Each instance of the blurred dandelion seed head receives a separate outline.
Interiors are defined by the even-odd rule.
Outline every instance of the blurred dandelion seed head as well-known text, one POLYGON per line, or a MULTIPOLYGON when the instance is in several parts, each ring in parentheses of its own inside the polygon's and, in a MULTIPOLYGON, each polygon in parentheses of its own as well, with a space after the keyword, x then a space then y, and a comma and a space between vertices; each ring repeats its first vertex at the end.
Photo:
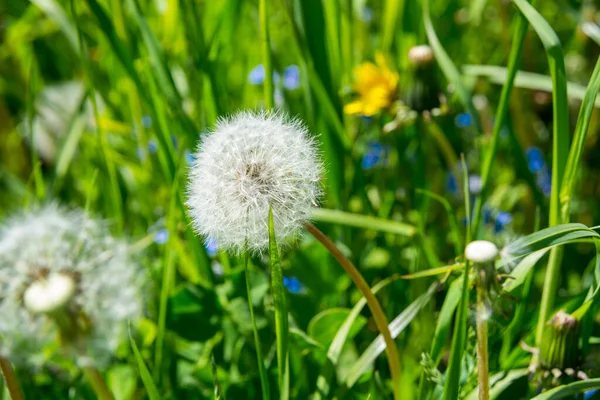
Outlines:
POLYGON ((474 263, 486 263, 493 262, 497 258, 499 253, 498 249, 494 243, 488 241, 482 240, 477 240, 468 244, 465 249, 465 257, 470 261, 474 263))
POLYGON ((17 363, 39 366, 55 355, 60 343, 69 355, 74 355, 79 365, 105 365, 118 346, 126 338, 127 321, 137 319, 142 313, 144 288, 146 283, 144 273, 132 259, 128 243, 111 237, 104 223, 90 218, 80 211, 68 211, 53 204, 13 217, 0 226, 0 313, 3 317, 0 323, 0 354, 7 356, 17 363), (70 316, 77 318, 72 325, 83 326, 75 341, 66 343, 61 331, 51 316, 55 311, 66 308, 70 316))
POLYGON ((411 63, 416 66, 422 66, 431 64, 434 59, 434 55, 432 50, 429 45, 419 45, 412 47, 409 51, 408 58, 411 63))
POLYGON ((321 193, 319 182, 322 174, 322 166, 315 143, 301 122, 278 113, 253 112, 241 112, 232 117, 219 121, 214 130, 201 140, 189 173, 188 196, 187 203, 196 231, 210 240, 215 240, 224 249, 239 254, 244 248, 246 240, 249 251, 258 253, 266 249, 269 243, 268 226, 268 207, 272 207, 276 235, 281 242, 295 236, 309 217, 312 206, 317 203, 321 193))

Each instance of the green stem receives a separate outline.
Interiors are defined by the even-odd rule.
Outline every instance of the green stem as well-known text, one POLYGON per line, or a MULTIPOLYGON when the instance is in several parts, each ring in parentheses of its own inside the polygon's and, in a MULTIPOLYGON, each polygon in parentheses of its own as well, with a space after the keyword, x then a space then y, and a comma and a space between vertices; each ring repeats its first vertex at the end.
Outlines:
POLYGON ((372 314, 377 327, 383 338, 386 345, 386 350, 394 392, 394 398, 397 400, 401 397, 399 391, 400 385, 400 360, 396 344, 390 332, 387 319, 378 300, 374 295, 364 278, 350 260, 346 258, 333 242, 317 228, 308 221, 304 226, 316 239, 322 243, 331 254, 341 265, 363 295, 372 314))
POLYGON ((24 400, 23 392, 22 391, 18 380, 10 362, 6 357, 0 357, 0 369, 4 378, 9 395, 12 400, 24 400))
POLYGON ((273 73, 270 50, 269 41, 268 16, 266 0, 259 0, 259 7, 260 32, 261 40, 261 46, 263 66, 265 75, 264 82, 264 93, 265 109, 272 109, 274 105, 273 83, 272 79, 273 73))
MULTIPOLYGON (((485 289, 481 287, 477 287, 477 303, 476 322, 477 344, 477 363, 479 400, 489 400, 489 366, 488 343, 488 328, 486 315, 487 313, 485 302, 485 289)), ((475 266, 476 273, 485 274, 484 270, 477 266, 475 266)))
POLYGON ((95 367, 90 366, 86 367, 83 367, 83 373, 88 381, 92 387, 96 395, 99 400, 114 400, 114 397, 110 391, 103 377, 95 367))
POLYGON ((257 356, 257 360, 262 392, 262 396, 263 400, 270 400, 270 394, 269 385, 264 364, 264 359, 254 313, 251 289, 250 276, 248 265, 250 259, 246 251, 244 256, 245 260, 245 277, 248 301, 253 330, 255 344, 257 356))
POLYGON ((554 248, 550 251, 550 255, 548 261, 542 293, 539 318, 536 333, 536 346, 540 347, 542 340, 545 326, 550 317, 554 303, 554 299, 557 291, 560 272, 560 266, 563 254, 563 246, 559 246, 554 248))
POLYGON ((510 95, 513 88, 514 82, 519 66, 525 37, 527 32, 528 26, 526 18, 520 13, 518 13, 516 26, 513 38, 513 45, 510 52, 507 75, 505 83, 502 89, 496 115, 496 119, 493 130, 492 137, 492 141, 488 150, 485 155, 481 171, 482 189, 475 202, 472 231, 476 238, 479 229, 483 206, 488 189, 489 181, 496 154, 501 131, 505 124, 505 121, 508 114, 510 95))

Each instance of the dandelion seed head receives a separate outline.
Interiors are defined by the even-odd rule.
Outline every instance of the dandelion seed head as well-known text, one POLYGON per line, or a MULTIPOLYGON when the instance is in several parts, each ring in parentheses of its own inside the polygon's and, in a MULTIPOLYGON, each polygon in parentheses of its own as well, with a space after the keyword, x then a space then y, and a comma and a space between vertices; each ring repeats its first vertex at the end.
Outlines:
POLYGON ((301 122, 278 113, 263 113, 242 112, 218 122, 213 132, 206 135, 199 145, 189 174, 188 197, 187 203, 196 231, 209 240, 213 239, 224 249, 236 253, 243 251, 246 241, 249 252, 260 252, 267 248, 269 240, 268 229, 268 207, 272 207, 276 235, 281 243, 297 235, 303 223, 308 220, 312 205, 316 203, 321 193, 319 184, 322 169, 315 143, 301 122))
POLYGON ((17 363, 39 366, 58 352, 60 331, 58 326, 49 314, 63 307, 80 322, 85 319, 85 334, 70 342, 60 341, 67 354, 74 356, 79 365, 106 365, 117 347, 126 337, 127 322, 138 318, 142 313, 144 288, 146 284, 143 272, 131 257, 129 245, 124 241, 112 237, 103 222, 90 218, 80 211, 68 211, 53 204, 10 218, 0 228, 0 313, 3 317, 0 321, 0 353, 17 363))
POLYGON ((465 249, 465 257, 470 261, 476 263, 488 263, 493 261, 497 258, 499 253, 498 249, 494 243, 488 241, 482 240, 477 240, 468 244, 465 249))
POLYGON ((434 55, 432 50, 429 45, 420 45, 412 47, 409 51, 408 56, 409 61, 413 64, 419 66, 427 65, 431 63, 434 59, 434 55))

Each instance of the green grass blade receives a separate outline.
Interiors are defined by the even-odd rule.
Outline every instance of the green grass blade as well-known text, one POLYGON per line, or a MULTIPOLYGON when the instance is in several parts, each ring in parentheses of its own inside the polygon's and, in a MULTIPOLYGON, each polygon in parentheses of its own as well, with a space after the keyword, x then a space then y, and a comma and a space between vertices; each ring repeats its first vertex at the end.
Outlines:
POLYGON ((474 122, 475 129, 479 135, 483 132, 479 118, 473 106, 470 93, 466 88, 463 82, 458 69, 454 64, 452 60, 443 47, 435 31, 431 18, 429 6, 429 0, 423 0, 423 16, 426 34, 434 53, 437 62, 445 76, 454 86, 460 100, 471 115, 474 122))
POLYGON ((146 365, 141 354, 133 337, 130 328, 129 334, 131 346, 135 356, 142 381, 146 390, 147 395, 150 400, 162 400, 158 390, 146 365))
POLYGON ((274 106, 273 71, 269 38, 268 15, 267 0, 259 0, 260 39, 262 59, 265 75, 263 87, 264 89, 264 93, 265 109, 272 109, 274 106))
POLYGON ((76 29, 59 3, 54 0, 31 0, 31 2, 40 8, 52 20, 58 25, 76 54, 79 54, 80 50, 78 42, 78 37, 76 29))
POLYGON ((373 230, 381 232, 391 233, 403 236, 411 237, 415 235, 416 231, 415 227, 411 225, 399 222, 387 220, 380 218, 330 209, 318 208, 312 209, 312 219, 318 222, 335 224, 373 230))
POLYGON ((273 219, 272 209, 270 207, 269 214, 269 249, 272 292, 275 312, 277 352, 279 385, 280 393, 280 399, 284 400, 289 398, 289 367, 288 344, 289 329, 288 326, 288 316, 285 297, 285 287, 283 281, 283 277, 279 255, 279 250, 276 240, 273 219))
POLYGON ((581 393, 586 391, 600 388, 600 378, 595 378, 597 379, 592 379, 579 381, 566 385, 560 386, 545 392, 531 399, 533 400, 557 400, 565 398, 571 398, 581 393))
POLYGON ((383 51, 388 51, 390 50, 396 29, 397 21, 401 19, 401 11, 404 7, 404 0, 387 0, 384 5, 382 34, 381 43, 381 47, 383 51))
MULTIPOLYGON (((514 83, 514 86, 519 88, 537 91, 552 92, 552 78, 547 75, 532 72, 522 71, 517 71, 514 83)), ((495 84, 504 85, 508 78, 508 69, 502 66, 484 65, 476 65, 471 64, 462 66, 462 71, 464 75, 476 77, 485 77, 495 84)), ((570 99, 583 101, 586 91, 586 86, 572 82, 567 82, 567 95, 570 99)), ((600 98, 597 98, 594 104, 596 107, 600 107, 600 98)))
MULTIPOLYGON (((491 389, 489 395, 490 400, 502 399, 503 392, 517 381, 525 378, 529 375, 529 371, 524 368, 522 369, 516 369, 505 372, 500 372, 491 377, 490 378, 490 383, 491 389)), ((478 400, 478 385, 466 398, 466 400, 478 400)))
POLYGON ((256 351, 257 360, 259 375, 261 383, 262 395, 263 400, 270 400, 270 390, 269 383, 265 367, 265 363, 255 317, 254 310, 254 306, 252 298, 252 290, 250 281, 249 264, 249 255, 246 249, 243 255, 244 259, 245 273, 246 288, 251 319, 252 321, 253 333, 256 351))
POLYGON ((455 255, 458 256, 463 252, 464 246, 458 225, 458 221, 456 215, 453 208, 448 200, 441 196, 435 193, 428 190, 422 189, 417 189, 417 193, 420 193, 433 199, 439 202, 444 208, 448 216, 448 218, 450 229, 454 238, 454 243, 455 255))
POLYGON ((527 32, 528 24, 524 17, 519 15, 513 37, 513 43, 509 57, 507 78, 502 90, 497 108, 491 143, 484 155, 481 171, 481 191, 475 202, 474 208, 473 225, 474 235, 478 235, 482 212, 489 186, 490 177, 496 154, 501 132, 505 125, 508 114, 510 97, 513 87, 515 78, 520 64, 522 51, 525 37, 527 32))
POLYGON ((596 98, 600 89, 600 58, 599 58, 594 69, 592 76, 588 85, 580 111, 577 122, 573 139, 573 144, 567 162, 560 194, 560 198, 562 209, 562 222, 567 223, 570 219, 570 203, 577 172, 579 168, 594 108, 596 98))
MULTIPOLYGON (((370 344, 351 368, 345 381, 348 388, 352 387, 360 377, 372 364, 379 355, 385 351, 385 343, 382 335, 378 335, 370 344)), ((437 288, 437 284, 433 284, 428 291, 420 296, 414 301, 393 320, 389 323, 389 329, 393 338, 396 338, 410 323, 414 319, 418 313, 429 301, 437 288)))

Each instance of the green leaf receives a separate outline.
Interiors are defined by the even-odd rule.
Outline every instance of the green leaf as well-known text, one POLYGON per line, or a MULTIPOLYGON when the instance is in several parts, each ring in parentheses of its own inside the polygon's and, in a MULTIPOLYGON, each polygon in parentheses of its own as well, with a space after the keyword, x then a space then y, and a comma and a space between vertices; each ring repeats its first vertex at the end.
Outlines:
MULTIPOLYGON (((530 374, 527 368, 521 369, 510 370, 507 372, 500 372, 490 377, 490 390, 489 397, 491 400, 502 399, 503 392, 518 381, 525 378, 530 374)), ((476 386, 466 398, 466 400, 477 400, 479 397, 478 388, 476 386)))
POLYGON ((595 378, 597 379, 592 379, 580 381, 575 382, 567 385, 563 385, 543 393, 531 399, 532 400, 556 400, 574 396, 581 393, 586 391, 600 388, 600 378, 595 378))
POLYGON ((331 209, 318 208, 314 208, 311 215, 313 220, 319 222, 336 224, 372 230, 406 236, 414 236, 416 232, 416 228, 411 225, 399 222, 387 220, 380 218, 335 210, 331 209))
POLYGON ((547 253, 549 249, 545 248, 534 252, 528 255, 520 261, 516 267, 510 274, 511 279, 509 279, 503 289, 507 292, 512 292, 516 290, 521 285, 526 281, 527 277, 531 270, 543 256, 547 253))
POLYGON ((452 282, 447 292, 441 309, 437 319, 437 322, 431 349, 430 352, 430 357, 437 363, 442 354, 442 350, 446 342, 452 321, 452 318, 461 298, 464 278, 463 280, 461 276, 452 282))
MULTIPOLYGON (((350 326, 346 333, 345 339, 354 337, 365 325, 367 321, 365 317, 358 315, 354 317, 351 310, 344 308, 331 308, 321 312, 312 318, 308 325, 307 332, 310 337, 324 346, 332 346, 338 332, 344 327, 344 323, 352 317, 350 326)), ((339 351, 334 356, 336 362, 339 355, 339 351)), ((341 345, 338 350, 341 352, 341 345)))
POLYGON ((285 297, 285 289, 278 248, 275 233, 272 208, 270 206, 268 219, 269 235, 269 250, 272 290, 275 312, 276 334, 278 369, 278 379, 280 391, 280 399, 289 399, 289 370, 288 347, 288 337, 289 333, 288 322, 288 316, 285 297))
MULTIPOLYGON (((381 333, 375 340, 374 339, 352 367, 345 380, 346 384, 349 388, 353 386, 362 374, 367 371, 378 356, 385 351, 385 342, 381 333)), ((418 313, 430 300, 437 288, 437 283, 431 286, 428 291, 420 296, 414 301, 393 320, 389 323, 389 328, 392 338, 396 338, 410 323, 414 319, 418 313)))
POLYGON ((148 369, 138 348, 132 335, 131 329, 129 330, 130 342, 137 362, 140 375, 148 396, 149 400, 160 400, 161 397, 157 388, 148 369))

